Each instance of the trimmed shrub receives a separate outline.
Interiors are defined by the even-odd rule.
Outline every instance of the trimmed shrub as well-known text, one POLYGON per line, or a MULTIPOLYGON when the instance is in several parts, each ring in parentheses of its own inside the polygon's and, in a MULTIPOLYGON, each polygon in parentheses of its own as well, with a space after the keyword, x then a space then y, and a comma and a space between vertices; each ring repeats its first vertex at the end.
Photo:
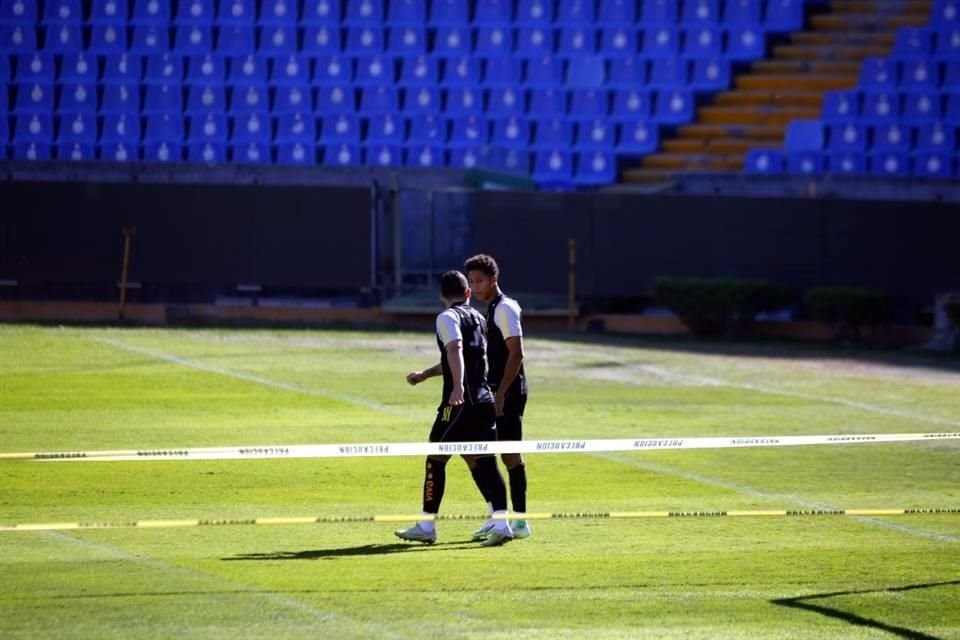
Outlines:
POLYGON ((856 342, 861 342, 863 338, 863 328, 874 327, 885 323, 891 318, 891 298, 883 292, 875 289, 848 287, 821 287, 808 290, 803 297, 808 314, 812 319, 833 324, 835 339, 849 339, 856 342))
POLYGON ((681 319, 694 335, 704 337, 727 337, 740 338, 749 336, 756 313, 776 311, 792 303, 794 296, 788 289, 773 283, 757 280, 722 278, 660 277, 654 282, 654 296, 658 304, 667 307, 681 319))

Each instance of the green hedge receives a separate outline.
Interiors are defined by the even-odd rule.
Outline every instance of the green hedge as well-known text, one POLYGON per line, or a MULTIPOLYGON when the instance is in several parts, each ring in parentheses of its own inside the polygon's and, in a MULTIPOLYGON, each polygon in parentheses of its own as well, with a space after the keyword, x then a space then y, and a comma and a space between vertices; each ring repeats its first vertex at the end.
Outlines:
POLYGON ((654 282, 654 296, 657 303, 670 309, 682 320, 694 335, 709 337, 747 337, 756 313, 777 311, 792 303, 794 295, 784 287, 767 281, 725 278, 660 277, 654 282))
POLYGON ((812 319, 833 324, 835 337, 839 339, 850 339, 858 342, 862 340, 862 329, 866 327, 874 327, 888 322, 891 314, 891 298, 883 292, 873 289, 850 287, 821 287, 808 290, 804 296, 804 304, 808 314, 812 319))

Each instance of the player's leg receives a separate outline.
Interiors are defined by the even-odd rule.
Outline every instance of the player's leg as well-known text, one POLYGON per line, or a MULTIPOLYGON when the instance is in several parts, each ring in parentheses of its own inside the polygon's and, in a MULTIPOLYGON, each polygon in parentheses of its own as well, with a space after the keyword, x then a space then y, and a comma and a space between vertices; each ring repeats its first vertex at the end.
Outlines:
POLYGON ((446 477, 445 468, 450 456, 430 456, 426 459, 423 489, 423 500, 422 504, 424 519, 408 529, 397 530, 394 534, 405 540, 425 542, 429 544, 436 541, 436 533, 435 518, 438 513, 445 489, 445 481, 446 477))
MULTIPOLYGON (((525 463, 521 453, 503 453, 501 459, 508 472, 511 505, 517 517, 512 524, 516 538, 530 537, 531 531, 528 523, 523 516, 527 510, 527 479, 525 463)), ((504 409, 504 414, 498 417, 498 438, 502 441, 520 441, 523 437, 523 417, 526 401, 526 395, 518 395, 507 399, 504 409)))

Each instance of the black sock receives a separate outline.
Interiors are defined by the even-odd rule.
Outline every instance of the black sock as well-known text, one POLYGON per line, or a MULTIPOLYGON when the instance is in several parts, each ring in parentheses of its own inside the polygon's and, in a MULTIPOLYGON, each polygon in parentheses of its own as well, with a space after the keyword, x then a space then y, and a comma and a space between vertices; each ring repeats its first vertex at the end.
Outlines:
POLYGON ((506 486, 498 468, 495 457, 490 456, 486 457, 478 458, 476 468, 481 483, 487 488, 485 494, 492 506, 494 511, 502 511, 507 509, 507 501, 506 486))
POLYGON ((445 488, 445 472, 446 460, 436 460, 428 457, 426 461, 425 470, 425 476, 423 488, 423 513, 438 514, 445 488))
POLYGON ((526 502, 527 480, 525 470, 525 465, 522 463, 508 469, 510 489, 510 495, 514 512, 522 513, 526 513, 526 502))
POLYGON ((483 479, 479 464, 475 465, 470 471, 474 481, 486 503, 491 503, 492 501, 489 494, 489 488, 483 479))

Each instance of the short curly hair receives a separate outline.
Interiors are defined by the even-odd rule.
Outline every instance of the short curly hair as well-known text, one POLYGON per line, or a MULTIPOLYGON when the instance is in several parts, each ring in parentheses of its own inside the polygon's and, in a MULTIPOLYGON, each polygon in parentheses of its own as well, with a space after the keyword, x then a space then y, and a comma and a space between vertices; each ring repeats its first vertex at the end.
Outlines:
POLYGON ((467 279, 463 273, 455 270, 450 270, 441 275, 440 284, 441 296, 449 300, 456 300, 462 298, 469 287, 467 279))
POLYGON ((489 277, 497 277, 499 274, 499 268, 494 258, 486 254, 477 254, 465 261, 464 268, 466 272, 477 270, 483 272, 489 277))

